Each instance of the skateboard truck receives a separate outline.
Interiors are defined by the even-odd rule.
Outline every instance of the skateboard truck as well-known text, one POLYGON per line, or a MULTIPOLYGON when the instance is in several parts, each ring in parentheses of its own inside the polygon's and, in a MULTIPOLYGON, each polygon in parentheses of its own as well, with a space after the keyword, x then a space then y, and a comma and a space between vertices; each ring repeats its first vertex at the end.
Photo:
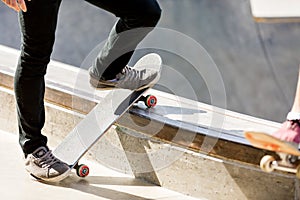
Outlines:
POLYGON ((278 152, 277 154, 279 155, 280 159, 281 160, 276 160, 273 156, 267 155, 266 155, 261 159, 260 163, 260 167, 263 171, 267 172, 271 172, 275 170, 283 171, 296 174, 297 177, 300 178, 300 168, 299 157, 291 155, 289 155, 285 153, 278 152))

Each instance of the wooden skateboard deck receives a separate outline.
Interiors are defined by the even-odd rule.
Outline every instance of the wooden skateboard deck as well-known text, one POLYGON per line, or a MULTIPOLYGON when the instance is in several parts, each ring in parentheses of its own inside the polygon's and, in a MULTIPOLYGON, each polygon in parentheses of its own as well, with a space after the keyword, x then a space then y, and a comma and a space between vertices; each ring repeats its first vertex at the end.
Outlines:
MULTIPOLYGON (((134 103, 142 99, 148 107, 154 106, 156 103, 156 98, 152 95, 145 97, 142 95, 150 88, 146 88, 139 91, 133 91, 125 89, 112 89, 94 108, 66 137, 54 150, 53 154, 58 158, 69 165, 71 169, 74 168, 77 170, 77 175, 83 177, 88 175, 89 168, 84 165, 78 165, 79 160, 105 133, 134 103)), ((146 55, 139 60, 137 62, 134 67, 144 66, 150 69, 161 71, 162 60, 158 54, 152 53, 146 55)))
POLYGON ((267 150, 275 152, 278 155, 280 159, 274 157, 270 155, 266 155, 262 158, 260 162, 260 166, 263 171, 270 172, 274 170, 284 171, 286 172, 295 173, 298 178, 300 178, 300 152, 296 144, 295 144, 278 139, 269 134, 261 132, 254 132, 248 131, 250 132, 245 132, 245 138, 249 141, 251 145, 258 148, 267 150))

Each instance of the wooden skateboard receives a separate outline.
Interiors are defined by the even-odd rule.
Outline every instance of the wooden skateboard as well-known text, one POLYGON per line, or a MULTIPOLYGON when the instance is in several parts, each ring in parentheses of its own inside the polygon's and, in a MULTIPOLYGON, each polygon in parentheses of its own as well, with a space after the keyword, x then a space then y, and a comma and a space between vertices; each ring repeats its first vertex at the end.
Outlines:
MULTIPOLYGON (((150 88, 146 88, 139 91, 133 91, 125 89, 111 89, 109 92, 79 124, 74 128, 58 146, 54 149, 53 154, 58 158, 69 165, 71 169, 75 169, 78 176, 83 177, 87 176, 89 172, 89 167, 83 164, 78 164, 80 159, 107 131, 129 108, 139 101, 143 101, 148 108, 155 106, 157 101, 156 97, 152 95, 144 96, 145 92, 150 88)), ((139 60, 137 62, 133 67, 145 67, 154 70, 161 71, 162 60, 158 54, 152 53, 146 55, 139 60)), ((62 177, 62 179, 66 177, 70 173, 66 173, 65 177, 62 177)))
POLYGON ((292 143, 281 140, 270 135, 266 133, 258 132, 245 132, 245 138, 250 142, 252 146, 263 149, 275 152, 280 158, 276 158, 270 155, 266 155, 261 159, 260 163, 260 167, 263 171, 267 172, 271 172, 275 170, 287 172, 296 174, 297 178, 300 178, 300 152, 298 149, 297 145, 292 143))

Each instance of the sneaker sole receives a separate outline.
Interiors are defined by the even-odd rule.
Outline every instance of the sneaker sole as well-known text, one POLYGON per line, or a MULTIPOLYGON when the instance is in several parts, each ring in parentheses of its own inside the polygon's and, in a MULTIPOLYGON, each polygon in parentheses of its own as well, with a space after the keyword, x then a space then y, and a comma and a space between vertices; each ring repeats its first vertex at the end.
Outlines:
POLYGON ((61 181, 69 176, 69 175, 71 171, 71 169, 68 170, 62 174, 55 177, 49 178, 41 178, 36 176, 31 173, 29 174, 38 181, 45 182, 47 182, 52 183, 61 181))
MULTIPOLYGON (((125 89, 123 88, 111 85, 102 84, 98 84, 96 88, 90 81, 90 86, 98 90, 106 90, 121 89, 125 89)), ((153 87, 158 81, 160 77, 160 73, 152 82, 146 85, 140 87, 136 89, 133 90, 135 91, 139 91, 144 89, 153 87)))

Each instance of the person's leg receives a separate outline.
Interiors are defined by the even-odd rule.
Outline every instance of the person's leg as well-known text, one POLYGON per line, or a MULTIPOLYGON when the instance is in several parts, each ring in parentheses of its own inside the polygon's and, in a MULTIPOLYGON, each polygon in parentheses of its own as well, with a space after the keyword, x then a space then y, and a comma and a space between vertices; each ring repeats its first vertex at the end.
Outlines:
POLYGON ((27 3, 27 12, 21 12, 19 15, 19 19, 22 36, 22 42, 21 53, 17 67, 15 77, 15 84, 14 82, 19 128, 19 141, 25 155, 31 153, 40 146, 46 146, 47 138, 41 134, 41 129, 43 128, 45 119, 44 102, 44 95, 45 89, 44 76, 46 72, 47 64, 49 63, 55 37, 55 33, 58 11, 61 0, 45 0, 41 1, 31 1, 27 3))
POLYGON ((287 117, 287 121, 285 121, 280 129, 274 133, 273 134, 274 136, 283 140, 291 142, 300 143, 300 66, 299 68, 298 81, 296 89, 295 96, 292 108, 290 112, 288 113, 287 117))
POLYGON ((19 17, 22 34, 22 46, 21 53, 15 76, 15 94, 17 105, 17 110, 19 126, 19 141, 25 156, 25 168, 32 176, 45 181, 58 181, 66 177, 70 168, 68 165, 55 158, 47 146, 47 137, 41 134, 41 129, 43 128, 45 120, 44 99, 45 86, 44 77, 46 73, 46 69, 49 62, 55 38, 55 34, 58 12, 61 0, 45 0, 41 1, 31 1, 27 3, 27 12, 20 13, 19 17))
POLYGON ((129 61, 136 47, 139 43, 157 24, 160 18, 161 10, 156 0, 112 0, 108 1, 94 0, 86 0, 89 2, 97 6, 115 14, 116 16, 120 18, 112 29, 107 41, 98 56, 92 68, 93 74, 106 80, 113 79, 115 78, 116 74, 120 73, 129 61))

